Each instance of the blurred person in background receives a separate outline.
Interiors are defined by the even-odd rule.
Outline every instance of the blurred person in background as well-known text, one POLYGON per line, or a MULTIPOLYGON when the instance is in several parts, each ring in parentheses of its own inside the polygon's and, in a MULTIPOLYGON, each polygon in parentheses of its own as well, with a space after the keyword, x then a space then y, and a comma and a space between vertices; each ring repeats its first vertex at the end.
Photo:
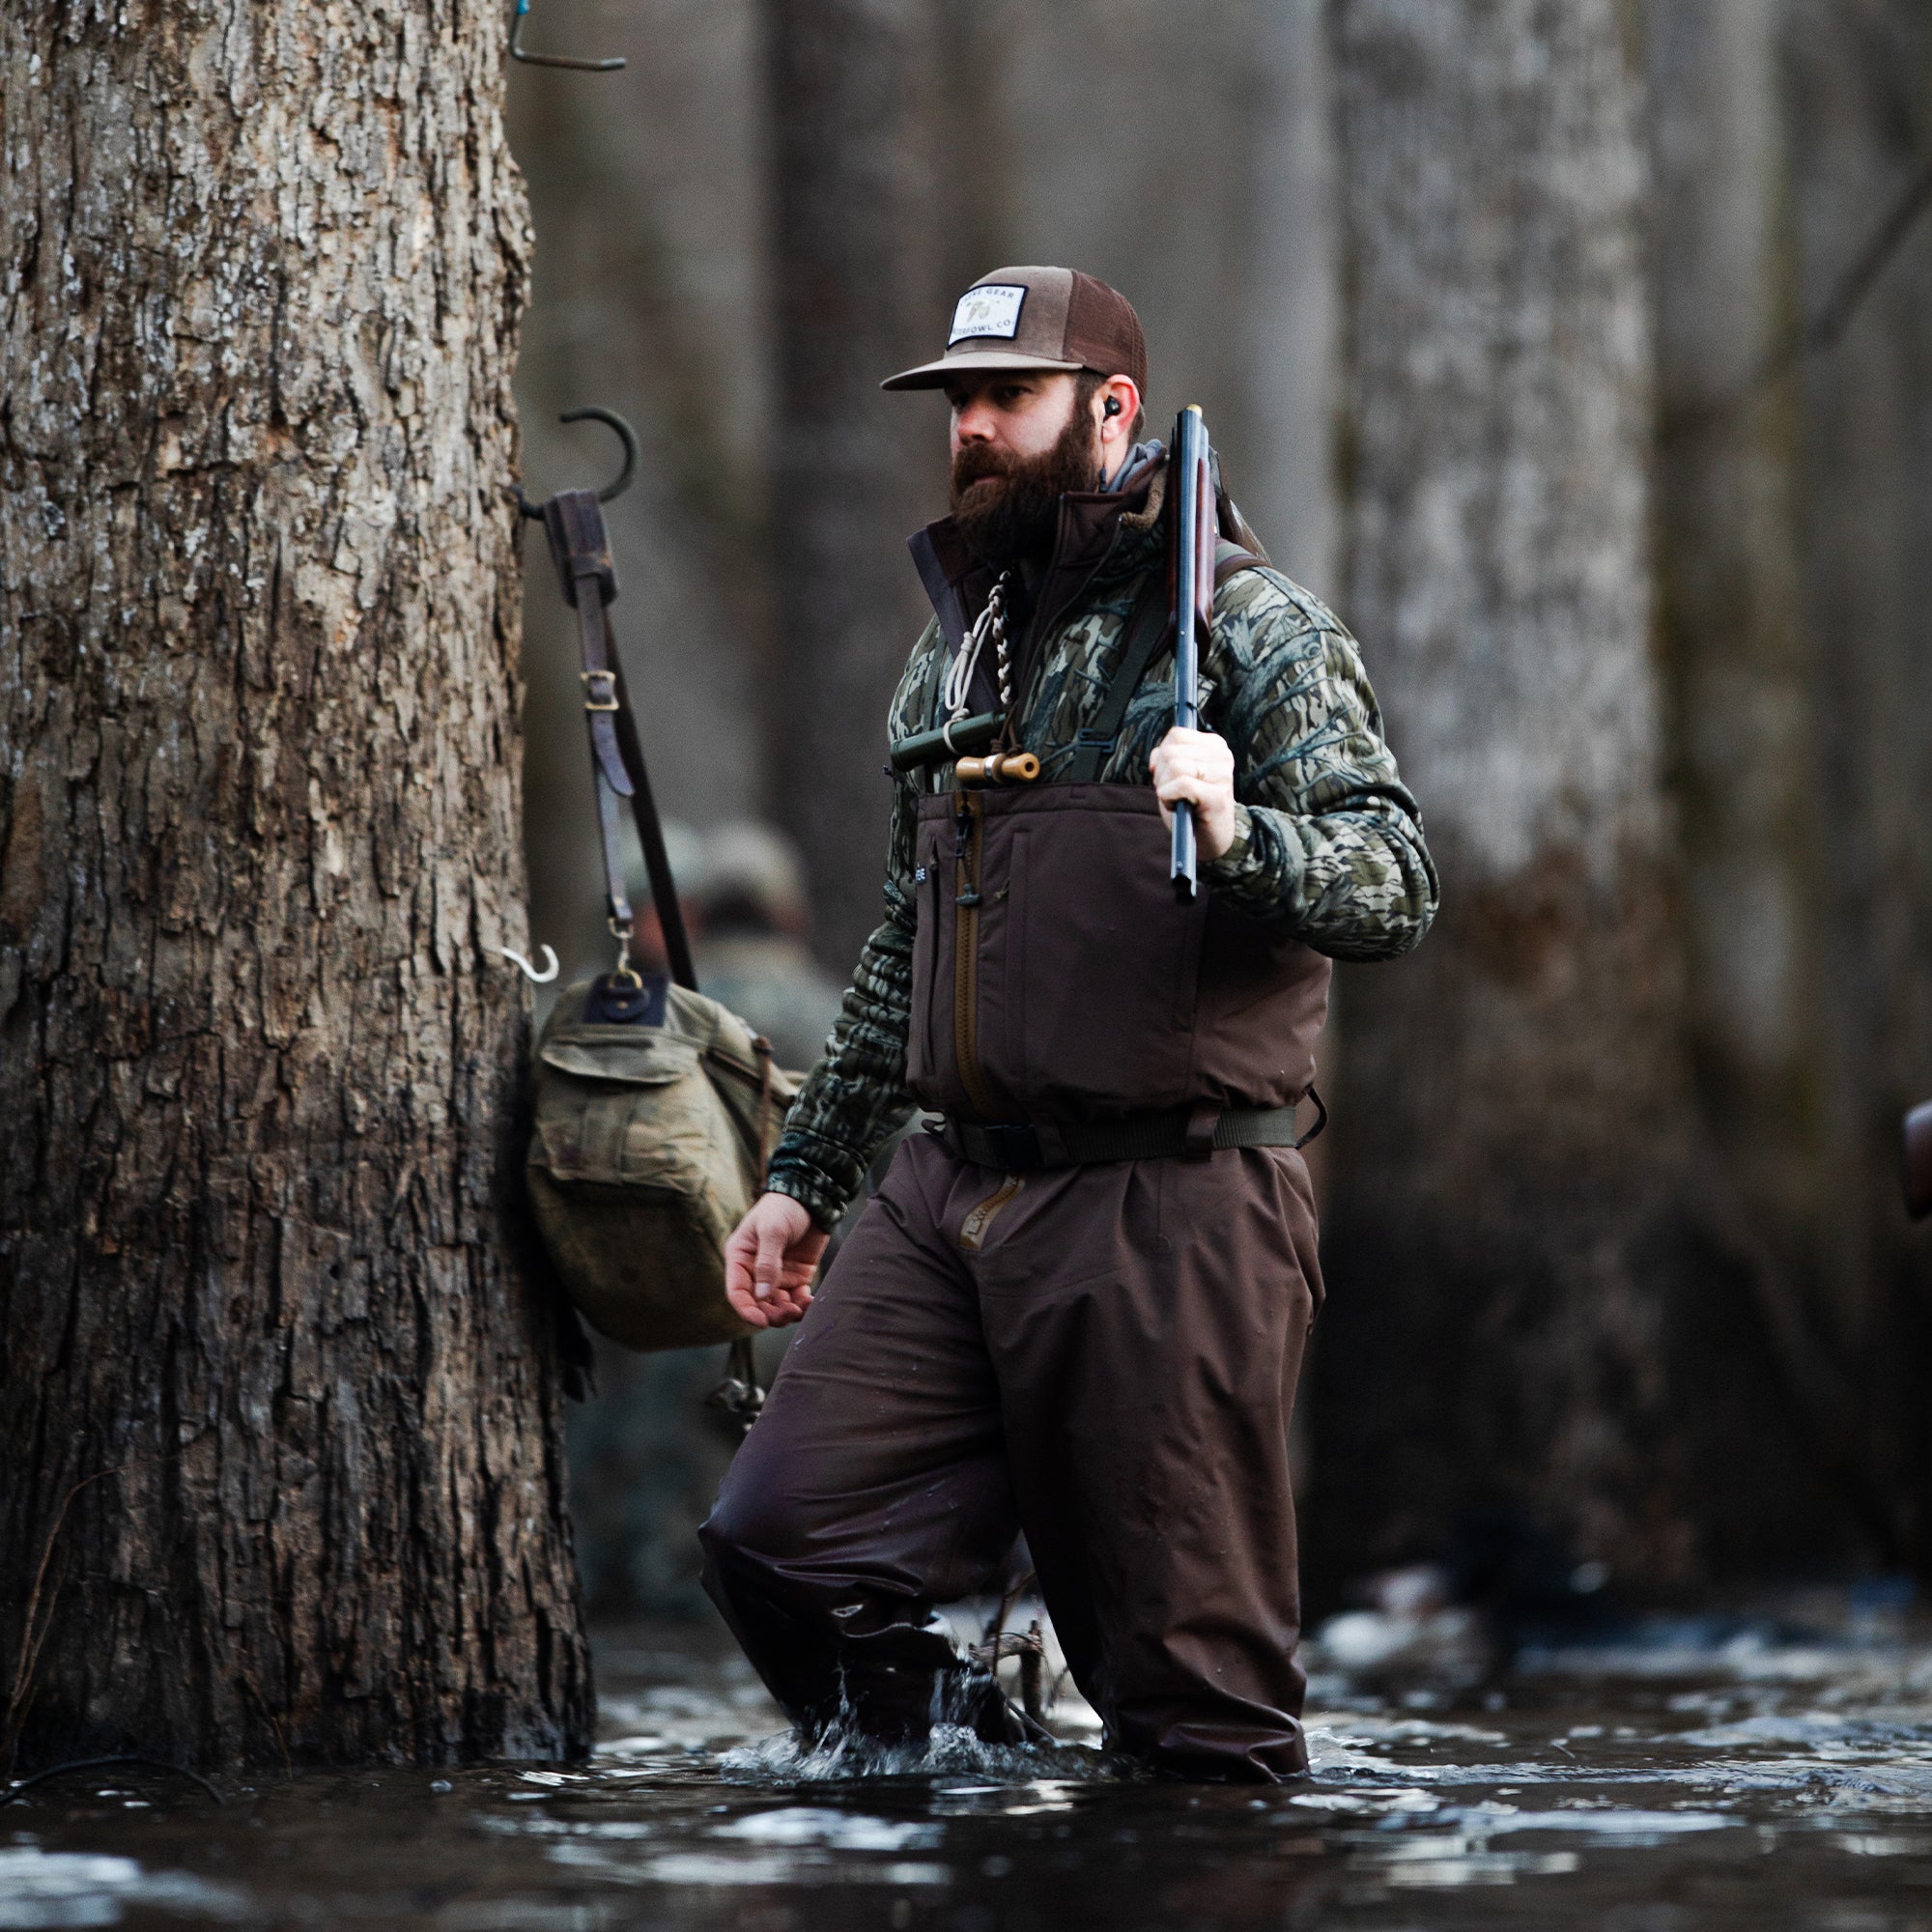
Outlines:
POLYGON ((815 965, 809 949, 810 917, 801 864, 792 842, 771 827, 750 820, 722 825, 705 836, 697 852, 686 899, 695 937, 695 963, 701 990, 738 1014, 771 1040, 779 1065, 792 1068, 810 1067, 820 1058, 839 1010, 842 987, 815 965))
POLYGON ((756 1327, 806 1321, 703 1529, 707 1587, 784 1711, 805 1735, 920 1745, 942 1720, 1007 1744, 1038 1735, 933 1624, 933 1607, 993 1586, 1022 1530, 1072 1675, 1118 1747, 1172 1776, 1270 1781, 1306 1772, 1289 1428, 1302 1346, 1321 1293, 1314 1201, 1297 1141, 1332 958, 1391 959, 1418 945, 1435 910, 1436 878, 1352 638, 1318 601, 1231 541, 1219 546, 1200 731, 1174 725, 1164 452, 1137 440, 1148 371, 1139 319, 1116 290, 1068 269, 1008 268, 961 297, 944 355, 885 386, 943 389, 950 405, 952 512, 912 545, 936 614, 915 646, 889 719, 895 741, 974 714, 1004 715, 994 750, 1037 757, 1037 782, 968 789, 951 764, 911 771, 895 786, 884 922, 866 945, 830 1042, 792 1109, 762 1196, 727 1244, 727 1293, 756 1327), (918 1101, 943 1117, 903 1143, 813 1301, 812 1275, 871 1155, 918 1101), (1195 811, 1202 892, 1177 902, 1165 823, 1180 800, 1195 811))

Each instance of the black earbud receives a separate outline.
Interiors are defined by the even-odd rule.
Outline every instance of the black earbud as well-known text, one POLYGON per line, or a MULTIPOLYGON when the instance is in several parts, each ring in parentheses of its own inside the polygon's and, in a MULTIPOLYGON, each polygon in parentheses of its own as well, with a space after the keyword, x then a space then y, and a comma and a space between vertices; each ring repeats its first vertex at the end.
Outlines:
POLYGON ((1103 406, 1103 415, 1110 418, 1119 415, 1122 410, 1122 405, 1118 397, 1108 396, 1105 400, 1103 406))

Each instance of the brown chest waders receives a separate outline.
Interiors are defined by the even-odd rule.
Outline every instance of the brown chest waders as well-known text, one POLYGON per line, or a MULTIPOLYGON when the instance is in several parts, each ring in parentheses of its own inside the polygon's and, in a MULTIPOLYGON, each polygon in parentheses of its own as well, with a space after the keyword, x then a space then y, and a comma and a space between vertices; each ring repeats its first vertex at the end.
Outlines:
MULTIPOLYGON (((1177 901, 1168 836, 1151 788, 1094 782, 1132 684, 1077 751, 1076 782, 936 794, 919 806, 908 1087, 947 1126, 907 1143, 835 1264, 704 1528, 707 1587, 783 1709, 805 1731, 916 1741, 949 1719, 1009 1742, 1024 1730, 994 1686, 928 1624, 933 1605, 992 1589, 1020 1531, 1076 1682, 1122 1748, 1187 1775, 1267 1780, 1305 1771, 1289 1424, 1305 1332, 1321 1294, 1313 1200, 1293 1123, 1327 1005, 1328 960, 1204 894, 1177 901)), ((1117 683, 1137 682, 1156 641, 1136 625, 1117 683)))

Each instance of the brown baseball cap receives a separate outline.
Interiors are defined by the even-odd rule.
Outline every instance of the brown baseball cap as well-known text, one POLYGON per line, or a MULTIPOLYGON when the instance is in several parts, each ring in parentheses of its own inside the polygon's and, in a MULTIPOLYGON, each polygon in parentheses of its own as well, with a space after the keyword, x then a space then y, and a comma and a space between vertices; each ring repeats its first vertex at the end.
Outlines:
POLYGON ((1145 392, 1147 384, 1145 341, 1139 319, 1125 298, 1097 278, 1077 270, 1054 267, 1009 267, 985 275, 969 288, 955 306, 944 356, 893 376, 880 385, 887 390, 933 388, 971 372, 1003 369, 1076 371, 1089 368, 1103 376, 1125 374, 1145 392))

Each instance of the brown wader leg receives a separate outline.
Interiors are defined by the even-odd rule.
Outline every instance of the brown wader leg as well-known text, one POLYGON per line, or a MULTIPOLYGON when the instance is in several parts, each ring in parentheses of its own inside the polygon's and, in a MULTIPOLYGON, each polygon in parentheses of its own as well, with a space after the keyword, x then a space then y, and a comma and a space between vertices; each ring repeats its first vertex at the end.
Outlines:
POLYGON ((996 1384, 980 1328, 977 1295, 959 1252, 936 1233, 947 1191, 926 1145, 916 1139, 895 1155, 885 1183, 843 1245, 701 1530, 707 1589, 787 1717, 814 1738, 842 1721, 864 1734, 897 1740, 923 1738, 936 1719, 969 1723, 996 1742, 1019 1737, 985 1673, 970 1679, 948 1634, 927 1627, 934 1605, 981 1592, 999 1573, 1017 1534, 996 1384))
POLYGON ((1182 1775, 1264 1779, 1303 1771, 1294 1540, 1286 1443, 1295 1378, 1318 1282, 1312 1200, 1300 1157, 1283 1151, 1225 1151, 1205 1162, 1145 1161, 1031 1174, 985 1229, 978 1253, 957 1247, 960 1226, 1002 1179, 915 1139, 839 1258, 704 1529, 711 1592, 786 1712, 809 1728, 831 1721, 842 1691, 861 1729, 918 1736, 960 1676, 949 1643, 923 1627, 931 1605, 985 1586, 1021 1524, 1076 1681, 1121 1747, 1182 1775))

